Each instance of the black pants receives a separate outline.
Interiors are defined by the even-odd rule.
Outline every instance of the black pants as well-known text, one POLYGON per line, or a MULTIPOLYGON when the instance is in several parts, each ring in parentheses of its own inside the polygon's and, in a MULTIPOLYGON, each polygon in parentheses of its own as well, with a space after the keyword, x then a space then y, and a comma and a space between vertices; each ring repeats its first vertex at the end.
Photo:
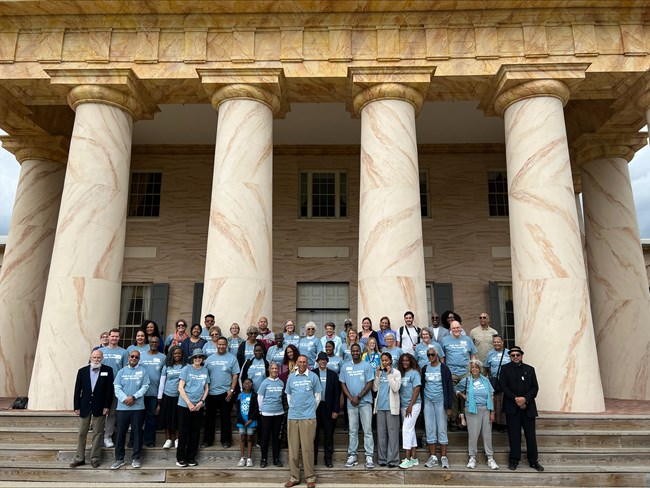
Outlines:
POLYGON ((324 447, 325 463, 332 462, 334 447, 334 439, 333 435, 336 424, 336 419, 332 419, 332 413, 325 402, 321 401, 317 409, 316 414, 317 422, 316 431, 314 439, 314 458, 317 459, 318 455, 319 439, 319 435, 322 429, 324 440, 324 447))
POLYGON ((115 445, 115 460, 123 461, 125 456, 125 445, 127 432, 130 425, 133 436, 133 443, 132 460, 139 460, 142 448, 143 439, 142 430, 145 414, 144 408, 139 410, 116 410, 116 421, 117 435, 115 445))
POLYGON ((515 414, 506 414, 507 427, 510 451, 509 462, 519 464, 521 457, 521 431, 523 427, 526 442, 528 463, 533 464, 538 461, 538 452, 535 429, 535 417, 531 418, 526 415, 525 411, 520 410, 515 414))
POLYGON ((261 460, 267 460, 269 441, 272 443, 273 462, 278 461, 280 456, 280 436, 284 415, 267 416, 260 416, 261 434, 260 446, 261 450, 261 460))
POLYGON ((226 401, 227 392, 217 395, 208 395, 206 402, 205 409, 206 414, 204 431, 203 442, 209 445, 214 444, 215 435, 216 417, 218 412, 220 419, 220 443, 232 443, 232 422, 231 418, 232 402, 226 401))
POLYGON ((195 461, 198 451, 202 416, 202 410, 193 412, 188 409, 190 408, 178 406, 178 444, 176 456, 178 462, 182 461, 186 462, 195 461))

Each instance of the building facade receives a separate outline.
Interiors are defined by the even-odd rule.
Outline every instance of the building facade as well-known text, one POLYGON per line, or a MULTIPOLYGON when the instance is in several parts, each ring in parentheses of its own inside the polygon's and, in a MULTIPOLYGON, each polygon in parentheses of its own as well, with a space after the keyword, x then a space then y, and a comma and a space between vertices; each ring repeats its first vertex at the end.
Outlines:
POLYGON ((30 395, 30 409, 70 409, 74 372, 104 329, 133 324, 150 315, 166 326, 179 317, 196 320, 211 312, 225 332, 234 321, 245 327, 265 314, 277 330, 286 318, 317 320, 389 316, 397 328, 408 309, 423 326, 432 310, 456 309, 469 331, 480 311, 491 310, 494 324, 526 351, 526 361, 536 366, 541 383, 540 408, 553 411, 595 412, 604 410, 604 398, 650 399, 650 374, 645 357, 650 345, 650 300, 627 163, 648 140, 640 131, 650 116, 650 22, 645 1, 552 1, 526 9, 514 1, 423 1, 217 2, 0 2, 0 127, 9 134, 1 142, 21 162, 21 175, 0 278, 1 396, 30 395))

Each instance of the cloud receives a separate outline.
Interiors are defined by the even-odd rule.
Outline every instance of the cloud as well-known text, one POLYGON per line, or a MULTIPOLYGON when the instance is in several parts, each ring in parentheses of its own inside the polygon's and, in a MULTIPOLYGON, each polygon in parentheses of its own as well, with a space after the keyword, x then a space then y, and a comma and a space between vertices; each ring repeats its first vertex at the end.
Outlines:
POLYGON ((3 148, 0 148, 0 235, 7 235, 8 232, 16 189, 18 182, 20 167, 14 156, 3 148))
POLYGON ((650 147, 646 145, 644 148, 637 152, 635 156, 629 165, 630 174, 640 232, 641 238, 650 238, 650 147))

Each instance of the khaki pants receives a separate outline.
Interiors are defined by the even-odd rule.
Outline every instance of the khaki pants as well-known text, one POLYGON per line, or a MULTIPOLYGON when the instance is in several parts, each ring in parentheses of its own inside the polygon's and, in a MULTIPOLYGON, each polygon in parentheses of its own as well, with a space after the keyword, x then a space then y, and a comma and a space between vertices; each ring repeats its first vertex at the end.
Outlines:
POLYGON ((79 417, 78 422, 78 429, 79 433, 77 450, 76 455, 76 460, 85 461, 85 448, 87 436, 91 423, 93 432, 90 459, 99 461, 101 456, 101 449, 103 446, 104 430, 106 417, 104 415, 97 417, 91 414, 86 417, 79 417))
POLYGON ((292 481, 300 481, 300 455, 302 450, 302 459, 305 476, 307 482, 316 482, 316 476, 314 466, 314 440, 317 422, 315 418, 304 420, 288 420, 288 447, 290 474, 292 481))

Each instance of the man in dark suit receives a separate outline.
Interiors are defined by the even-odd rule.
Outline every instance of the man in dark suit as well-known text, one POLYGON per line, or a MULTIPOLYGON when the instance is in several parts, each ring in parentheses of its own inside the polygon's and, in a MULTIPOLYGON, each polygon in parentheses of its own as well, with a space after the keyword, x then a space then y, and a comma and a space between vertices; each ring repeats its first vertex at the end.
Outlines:
POLYGON ((110 409, 114 395, 113 383, 114 379, 112 368, 101 364, 104 354, 98 349, 91 352, 90 364, 79 369, 76 380, 74 394, 74 411, 79 417, 79 423, 78 427, 79 433, 77 451, 75 459, 69 466, 74 468, 85 464, 85 445, 89 428, 92 424, 93 434, 91 452, 91 464, 93 468, 99 467, 101 450, 103 439, 106 416, 110 409))
POLYGON ((324 442, 325 464, 328 468, 334 467, 332 462, 334 447, 334 440, 333 436, 337 418, 340 408, 340 398, 341 388, 338 376, 335 372, 327 368, 329 358, 325 352, 320 352, 317 357, 317 363, 318 367, 314 369, 314 373, 320 378, 323 391, 316 413, 317 421, 316 433, 314 439, 314 464, 317 464, 319 437, 319 432, 322 430, 324 434, 324 442))
POLYGON ((521 431, 523 427, 527 448, 527 456, 530 467, 540 472, 545 470, 538 462, 538 453, 535 429, 535 419, 538 414, 535 401, 538 390, 537 378, 533 367, 523 363, 523 352, 519 346, 512 346, 509 353, 511 362, 502 366, 499 378, 499 383, 504 395, 502 409, 506 416, 510 452, 508 469, 516 470, 521 458, 521 431))

